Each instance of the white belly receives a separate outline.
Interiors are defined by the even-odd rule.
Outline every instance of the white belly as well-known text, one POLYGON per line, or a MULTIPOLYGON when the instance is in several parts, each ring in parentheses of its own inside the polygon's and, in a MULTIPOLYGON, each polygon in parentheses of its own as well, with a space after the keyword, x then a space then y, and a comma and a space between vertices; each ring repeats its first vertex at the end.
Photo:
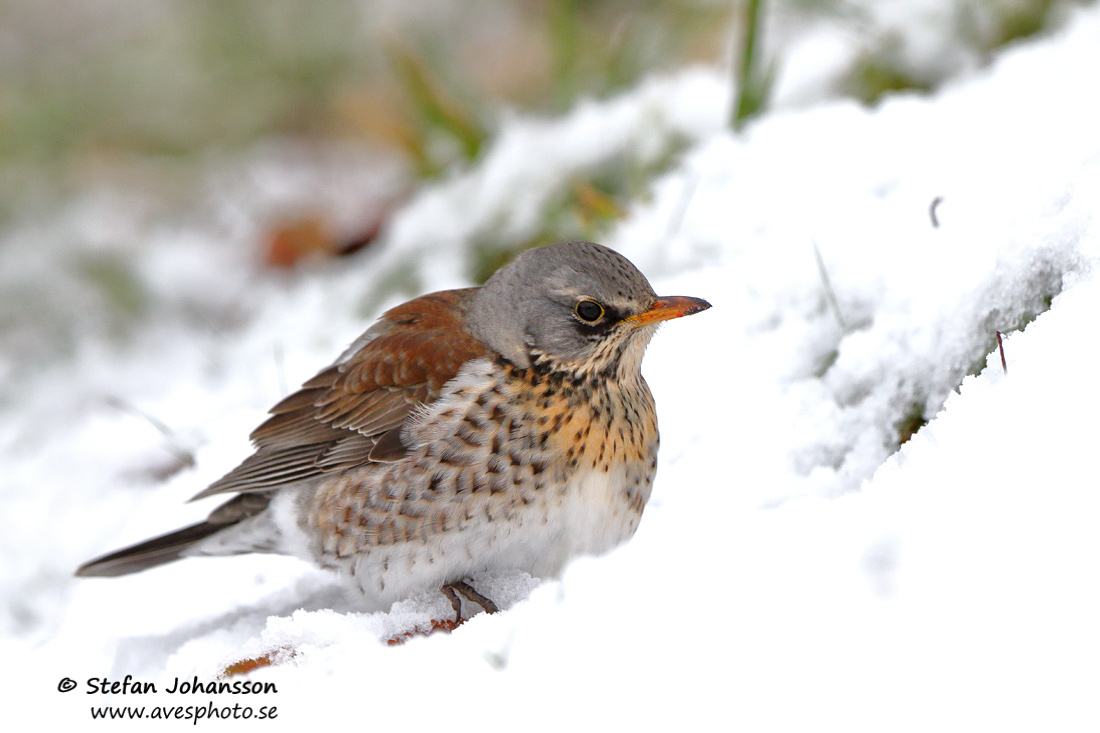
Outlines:
POLYGON ((348 568, 365 595, 384 607, 413 593, 482 572, 499 573, 523 571, 540 578, 556 577, 571 559, 577 556, 603 554, 634 535, 641 515, 622 488, 623 471, 601 472, 580 474, 564 488, 525 507, 523 512, 505 520, 470 523, 461 531, 440 535, 427 544, 413 543, 374 548, 368 553, 349 558, 355 569, 348 568))

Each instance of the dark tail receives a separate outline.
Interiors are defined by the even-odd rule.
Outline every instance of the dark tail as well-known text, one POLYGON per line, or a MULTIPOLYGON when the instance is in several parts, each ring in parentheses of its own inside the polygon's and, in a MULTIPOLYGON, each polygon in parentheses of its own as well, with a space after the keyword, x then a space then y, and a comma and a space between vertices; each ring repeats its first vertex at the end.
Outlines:
POLYGON ((145 541, 89 561, 76 570, 75 575, 79 577, 114 577, 137 572, 171 562, 187 556, 185 552, 203 540, 263 511, 270 501, 271 492, 239 494, 213 511, 207 520, 145 541))
POLYGON ((208 522, 201 522, 111 553, 95 559, 79 567, 74 575, 80 577, 113 577, 137 572, 180 559, 184 550, 226 527, 208 522))

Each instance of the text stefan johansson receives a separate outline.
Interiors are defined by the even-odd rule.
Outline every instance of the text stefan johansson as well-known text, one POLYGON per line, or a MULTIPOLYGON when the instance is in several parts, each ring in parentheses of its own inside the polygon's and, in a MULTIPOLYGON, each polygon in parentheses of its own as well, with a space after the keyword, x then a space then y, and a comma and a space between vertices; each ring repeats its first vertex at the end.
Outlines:
MULTIPOLYGON (((245 680, 239 680, 231 682, 219 681, 203 682, 196 676, 191 680, 182 680, 177 677, 162 691, 168 694, 259 694, 278 693, 274 683, 245 680)), ((154 694, 160 691, 153 682, 134 680, 131 675, 126 675, 125 679, 112 681, 105 677, 99 678, 89 678, 86 683, 88 694, 154 694)))

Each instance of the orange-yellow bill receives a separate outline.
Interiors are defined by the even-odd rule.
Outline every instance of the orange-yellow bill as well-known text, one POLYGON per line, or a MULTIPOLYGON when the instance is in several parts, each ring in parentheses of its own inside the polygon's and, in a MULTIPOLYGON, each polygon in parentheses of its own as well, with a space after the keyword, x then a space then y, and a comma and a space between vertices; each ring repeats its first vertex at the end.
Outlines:
POLYGON ((710 308, 711 304, 702 299, 688 296, 665 296, 657 299, 649 309, 633 316, 626 318, 625 322, 637 327, 691 315, 710 308))

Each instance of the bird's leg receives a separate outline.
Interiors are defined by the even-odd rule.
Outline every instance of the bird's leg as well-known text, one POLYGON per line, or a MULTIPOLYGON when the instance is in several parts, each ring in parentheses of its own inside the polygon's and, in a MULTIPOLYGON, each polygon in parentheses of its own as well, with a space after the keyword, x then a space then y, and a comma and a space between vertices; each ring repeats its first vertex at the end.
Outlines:
POLYGON ((452 608, 455 613, 455 622, 456 626, 462 623, 461 610, 461 600, 458 596, 455 590, 454 584, 446 584, 441 587, 441 592, 447 597, 451 604, 452 608))
POLYGON ((485 596, 477 592, 474 588, 464 581, 458 581, 450 584, 452 588, 460 593, 469 600, 474 602, 481 606, 485 612, 490 614, 497 613, 499 609, 494 602, 485 596))
POLYGON ((461 614, 461 600, 458 595, 460 593, 468 600, 476 603, 481 606, 486 613, 496 613, 500 610, 492 600, 477 592, 474 588, 464 581, 456 581, 443 585, 440 589, 448 599, 455 613, 455 625, 461 624, 463 620, 461 614))

